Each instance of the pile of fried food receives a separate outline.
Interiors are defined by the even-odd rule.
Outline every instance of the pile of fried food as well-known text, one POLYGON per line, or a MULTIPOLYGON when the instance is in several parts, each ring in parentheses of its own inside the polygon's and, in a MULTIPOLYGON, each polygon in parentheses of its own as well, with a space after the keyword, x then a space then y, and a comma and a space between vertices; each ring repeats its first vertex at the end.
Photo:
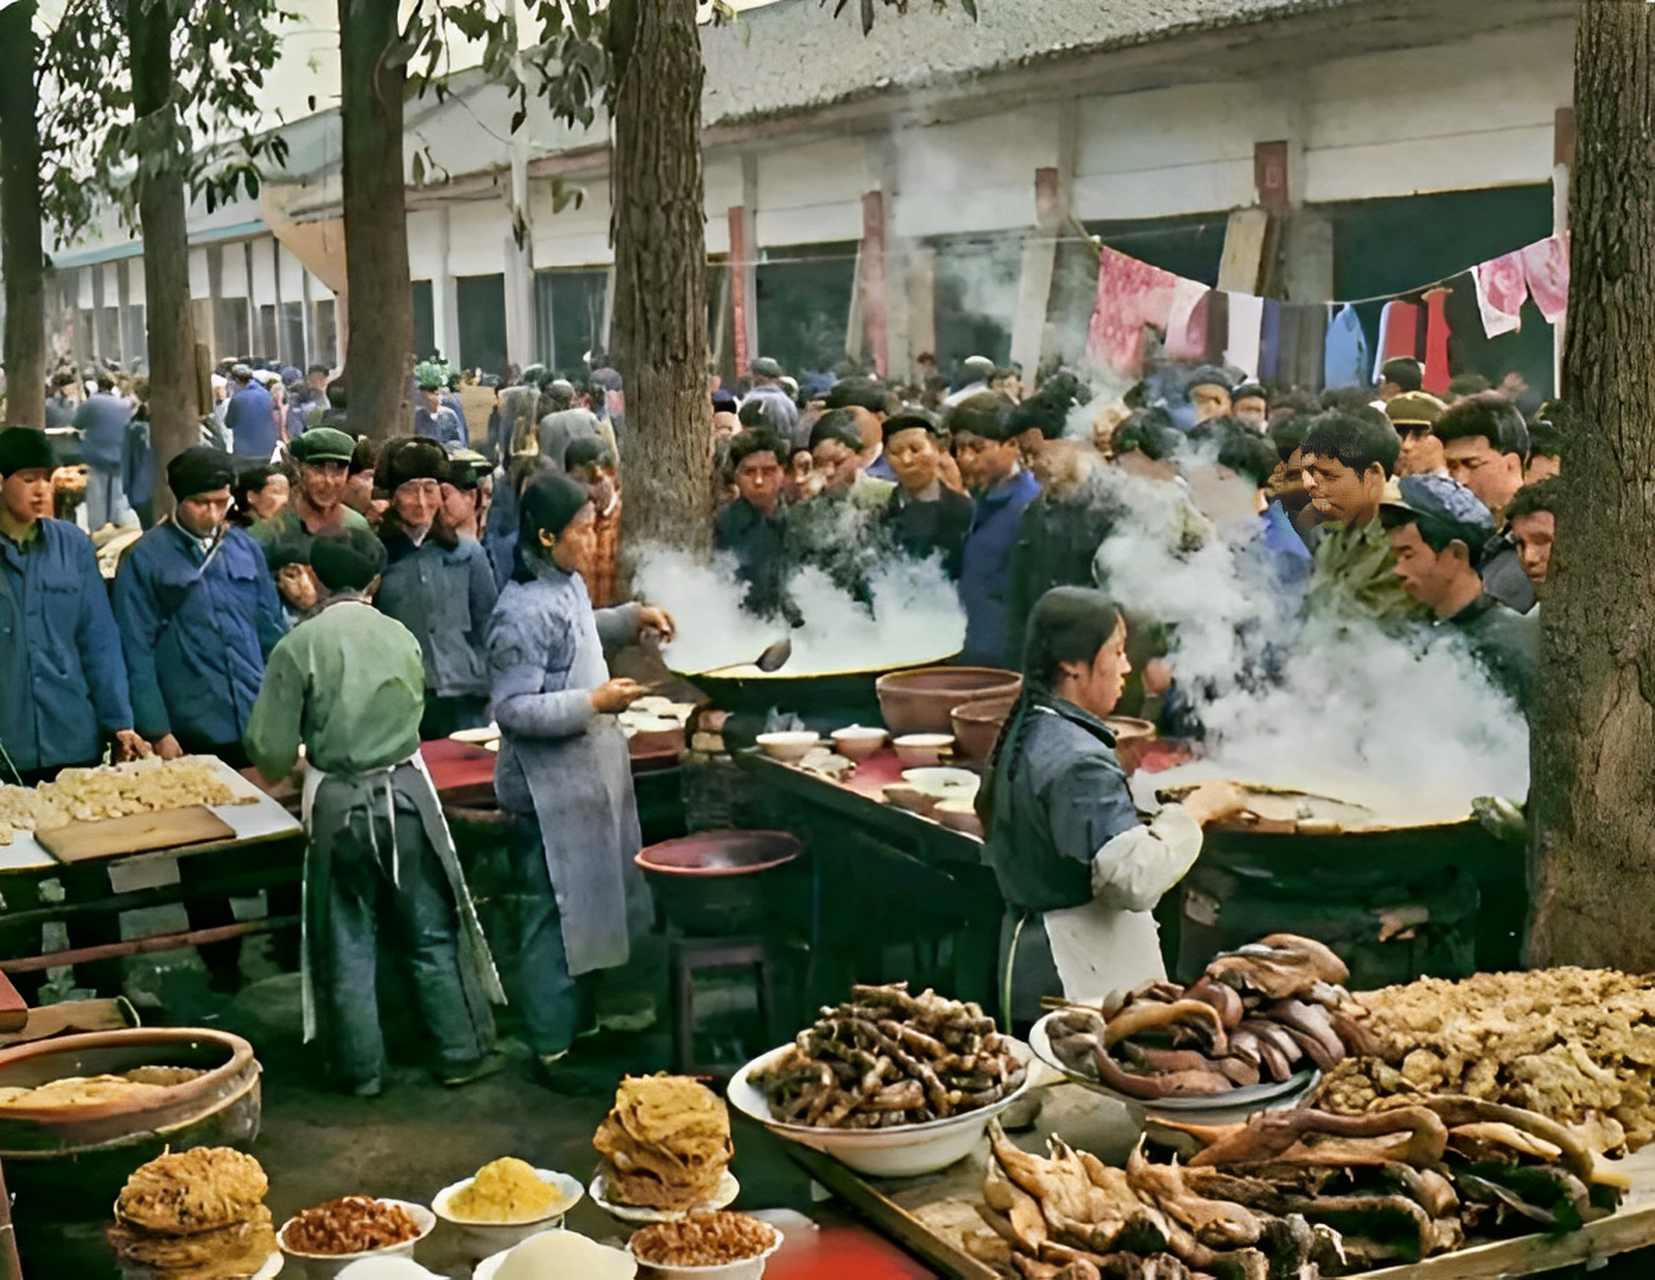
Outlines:
POLYGON ((107 1236, 119 1262, 134 1269, 147 1269, 160 1280, 228 1280, 255 1275, 277 1249, 271 1214, 263 1202, 269 1183, 257 1160, 229 1148, 215 1147, 165 1154, 136 1169, 121 1191, 107 1236))
POLYGON ((1353 1115, 1430 1092, 1452 1092, 1538 1111, 1574 1127, 1598 1151, 1635 1150, 1655 1139, 1655 976, 1564 967, 1521 972, 1479 974, 1459 981, 1424 979, 1355 996, 1376 1045, 1371 1057, 1345 1064, 1323 1081, 1318 1105, 1353 1115))
POLYGON ((1535 1113, 1461 1096, 1432 1095, 1415 1104, 1352 1118, 1309 1109, 1257 1113, 1244 1124, 1210 1127, 1170 1124, 1201 1147, 1186 1163, 1151 1161, 1142 1143, 1122 1171, 1052 1139, 1050 1160, 1023 1152, 993 1125, 990 1162, 980 1214, 993 1232, 972 1234, 965 1243, 974 1254, 1031 1280, 1174 1280, 1205 1275, 1222 1280, 1315 1280, 1451 1252, 1472 1239, 1572 1230, 1614 1211, 1625 1180, 1599 1165, 1590 1149, 1561 1125, 1535 1113))
POLYGON ((55 780, 32 788, 0 785, 0 845, 10 845, 16 832, 52 831, 73 822, 115 818, 198 805, 217 806, 253 802, 249 797, 239 797, 222 778, 220 761, 210 756, 187 756, 168 761, 153 757, 120 765, 63 769, 55 780))
POLYGON ((349 1196, 330 1201, 303 1211, 287 1221, 280 1230, 283 1248, 296 1253, 337 1256, 363 1253, 392 1247, 419 1238, 422 1227, 402 1205, 365 1196, 349 1196))
POLYGON ((1362 1011, 1341 984, 1350 976, 1347 967, 1324 943, 1290 934, 1275 934, 1213 960, 1201 978, 1187 987, 1161 981, 1136 991, 1117 1009, 1068 1006, 1046 1023, 1053 1052, 1066 1067, 1119 1093, 1143 1100, 1221 1095, 1243 1087, 1285 1081, 1311 1065, 1329 1071, 1350 1054, 1361 1055, 1377 1048, 1360 1020, 1362 1011))
POLYGON ((594 1136, 593 1145, 601 1155, 607 1198, 614 1203, 678 1212, 710 1205, 734 1153, 727 1110, 723 1101, 697 1080, 681 1076, 626 1077, 618 1088, 614 1106, 594 1136))
POLYGON ((0 1108, 67 1108, 112 1103, 159 1101, 165 1097, 165 1089, 199 1077, 203 1072, 195 1068, 146 1066, 133 1069, 119 1075, 78 1076, 64 1077, 40 1086, 29 1088, 12 1086, 0 1087, 0 1108))
POLYGON ((902 984, 852 987, 852 1001, 821 1010, 821 1016, 783 1055, 750 1076, 750 1082, 764 1094, 777 1121, 823 1128, 873 1129, 928 1122, 966 1113, 998 1102, 1022 1086, 1027 1072, 1008 1041, 976 1004, 948 1000, 928 990, 916 997, 902 984))
POLYGON ((720 1266, 761 1256, 777 1242, 777 1228, 741 1213, 718 1211, 692 1214, 682 1220, 656 1224, 643 1228, 632 1236, 629 1247, 635 1258, 648 1265, 676 1267, 720 1266))
POLYGON ((517 1158, 505 1157, 490 1162, 482 1167, 467 1186, 449 1199, 448 1210, 453 1217, 471 1223, 516 1224, 535 1222, 555 1215, 563 1204, 563 1194, 556 1186, 542 1179, 531 1165, 517 1158))

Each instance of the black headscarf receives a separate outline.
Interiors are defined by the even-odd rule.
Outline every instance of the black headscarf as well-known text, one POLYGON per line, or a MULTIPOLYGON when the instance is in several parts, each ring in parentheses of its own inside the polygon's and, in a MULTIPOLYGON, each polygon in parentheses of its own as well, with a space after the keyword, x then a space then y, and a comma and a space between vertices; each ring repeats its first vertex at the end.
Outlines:
POLYGON ((589 489, 561 472, 547 472, 536 477, 524 488, 520 501, 519 535, 513 577, 519 581, 533 581, 537 574, 535 562, 540 555, 540 532, 559 536, 591 500, 589 489))
POLYGON ((1029 714, 1036 706, 1053 701, 1052 687, 1062 662, 1092 663, 1120 626, 1122 616, 1118 606, 1099 590, 1061 585, 1046 592, 1036 603, 1029 616, 1023 654, 1024 686, 990 754, 983 787, 979 790, 977 807, 986 827, 991 822, 997 795, 1007 786, 1022 749, 1029 714))

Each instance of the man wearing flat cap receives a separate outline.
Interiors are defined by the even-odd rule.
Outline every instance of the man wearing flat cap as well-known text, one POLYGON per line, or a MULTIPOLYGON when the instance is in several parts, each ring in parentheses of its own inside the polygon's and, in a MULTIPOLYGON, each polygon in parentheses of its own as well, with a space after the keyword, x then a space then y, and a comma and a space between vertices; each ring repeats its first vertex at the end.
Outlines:
POLYGON ((752 362, 749 368, 752 384, 745 403, 755 406, 753 410, 764 425, 785 439, 797 440, 800 412, 793 398, 787 394, 780 381, 784 374, 782 367, 775 359, 760 357, 752 362))
POLYGON ((284 544, 306 549, 314 538, 369 528, 368 519, 345 504, 351 464, 358 444, 352 436, 331 427, 316 427, 308 430, 289 447, 299 473, 292 500, 271 519, 256 521, 249 531, 269 555, 271 549, 284 544))
POLYGON ((1405 591, 1433 613, 1439 634, 1457 636, 1488 677, 1526 712, 1539 665, 1539 616, 1518 614, 1487 593, 1479 573, 1479 554, 1493 535, 1494 521, 1486 505, 1468 489, 1446 477, 1426 474, 1404 477, 1398 483, 1398 495, 1384 499, 1378 512, 1396 560, 1395 573, 1405 591))
POLYGON ((136 725, 163 758, 202 753, 216 755, 239 768, 246 763, 240 743, 263 677, 265 657, 286 629, 281 603, 260 546, 247 532, 226 523, 234 460, 222 451, 200 445, 183 451, 167 467, 167 482, 177 503, 174 515, 142 536, 123 559, 114 584, 114 608, 123 641, 136 725))
POLYGON ((0 779, 32 785, 63 767, 98 764, 110 738, 121 760, 149 754, 149 747, 134 730, 127 676, 121 656, 120 638, 90 540, 72 524, 52 519, 54 454, 45 433, 33 428, 0 428, 0 691, 0 779))

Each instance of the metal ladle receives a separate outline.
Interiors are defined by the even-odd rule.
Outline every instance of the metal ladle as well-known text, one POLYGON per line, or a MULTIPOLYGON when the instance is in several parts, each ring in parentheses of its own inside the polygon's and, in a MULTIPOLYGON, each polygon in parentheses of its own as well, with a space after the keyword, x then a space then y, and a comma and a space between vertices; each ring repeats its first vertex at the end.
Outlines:
POLYGON ((791 658, 793 647, 791 637, 784 637, 766 647, 752 663, 738 663, 730 664, 699 673, 703 675, 718 675, 749 666, 757 667, 763 674, 772 674, 784 666, 791 658))

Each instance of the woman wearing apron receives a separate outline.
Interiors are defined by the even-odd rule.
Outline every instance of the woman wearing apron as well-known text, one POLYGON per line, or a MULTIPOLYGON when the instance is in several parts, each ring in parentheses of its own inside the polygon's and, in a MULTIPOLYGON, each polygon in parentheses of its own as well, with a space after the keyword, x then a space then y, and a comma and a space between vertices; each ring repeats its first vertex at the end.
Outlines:
POLYGON ((647 626, 670 638, 674 623, 663 610, 635 604, 593 611, 582 575, 595 549, 595 509, 587 489, 562 474, 544 474, 529 484, 522 494, 516 569, 490 617, 486 643, 494 716, 503 734, 494 782, 499 803, 514 819, 511 846, 519 912, 516 952, 522 990, 513 997, 526 1019, 529 1041, 544 1067, 559 1061, 591 1022, 590 989, 596 974, 628 962, 631 937, 648 929, 652 915, 647 889, 632 859, 642 845, 627 742, 614 717, 644 692, 634 680, 610 679, 604 654, 633 642, 647 626))
POLYGON ((986 854, 1007 904, 1001 944, 1002 1017, 1023 1030, 1040 1017, 1040 997, 1059 993, 1072 1000, 1094 1002, 1165 976, 1152 910, 1162 895, 1184 877, 1200 853, 1204 825, 1243 809, 1242 793, 1229 783, 1206 785, 1142 823, 1103 718, 1114 710, 1127 672, 1125 623, 1118 608, 1097 590, 1061 586, 1040 597, 1029 617, 1024 654, 1025 686, 991 758, 981 802, 988 831, 986 854))

